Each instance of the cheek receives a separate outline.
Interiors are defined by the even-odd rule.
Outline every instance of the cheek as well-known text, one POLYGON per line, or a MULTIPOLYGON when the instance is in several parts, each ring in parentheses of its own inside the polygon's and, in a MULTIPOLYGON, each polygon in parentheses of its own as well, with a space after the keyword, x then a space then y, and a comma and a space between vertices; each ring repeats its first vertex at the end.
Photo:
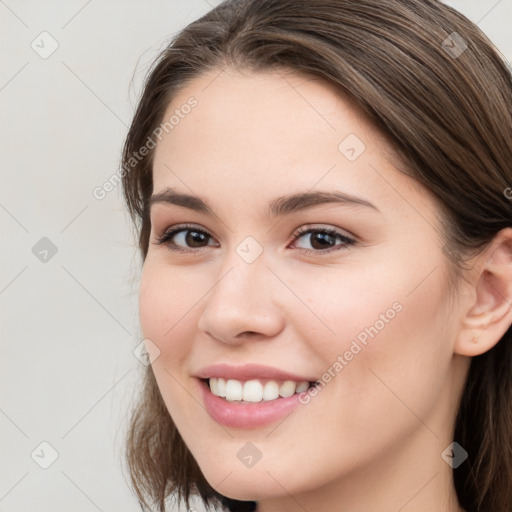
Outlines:
POLYGON ((153 340, 163 342, 163 340, 172 341, 176 332, 185 327, 190 321, 190 315, 193 314, 194 305, 200 299, 200 290, 196 290, 198 286, 190 285, 190 281, 180 269, 173 269, 167 265, 148 255, 143 269, 139 291, 139 311, 141 328, 144 336, 153 340))
POLYGON ((158 278, 158 272, 147 258, 144 265, 139 290, 139 315, 142 332, 144 337, 150 339, 155 342, 162 336, 169 324, 170 318, 167 311, 170 311, 169 297, 162 285, 162 280, 158 278))
POLYGON ((198 293, 191 287, 184 286, 184 273, 165 265, 148 256, 144 264, 139 291, 139 312, 142 334, 159 348, 161 354, 152 362, 152 368, 163 399, 174 420, 178 423, 189 420, 189 416, 194 412, 194 401, 190 401, 190 395, 184 390, 187 385, 188 358, 193 344, 185 341, 194 339, 195 335, 193 330, 194 318, 194 305, 198 300, 198 293))
POLYGON ((300 303, 294 316, 297 331, 304 334, 312 352, 324 363, 322 380, 337 383, 329 386, 336 399, 353 402, 356 410, 361 410, 361 399, 373 405, 367 410, 370 416, 377 409, 388 407, 390 401, 398 401, 391 390, 411 403, 418 403, 420 408, 429 408, 447 377, 451 357, 451 338, 453 334, 453 325, 446 321, 449 306, 448 290, 440 268, 433 259, 417 265, 404 265, 398 260, 379 269, 376 265, 371 272, 345 272, 320 281, 307 276, 303 281, 296 280, 293 285, 298 296, 307 297, 308 312, 300 303))
POLYGON ((164 347, 162 340, 164 333, 170 326, 170 318, 167 312, 169 310, 168 298, 166 293, 159 283, 154 272, 145 264, 140 284, 139 293, 139 318, 143 337, 152 341, 162 351, 164 347))
POLYGON ((406 277, 400 275, 400 280, 389 279, 389 267, 381 272, 376 268, 371 272, 365 272, 355 268, 341 271, 337 269, 323 269, 300 273, 300 279, 296 276, 288 278, 287 282, 298 298, 302 299, 303 305, 295 299, 295 304, 290 300, 286 311, 290 321, 294 323, 301 339, 307 340, 311 348, 322 357, 325 363, 331 362, 339 355, 350 349, 356 341, 361 347, 381 344, 386 332, 404 316, 404 305, 409 302, 402 290, 407 288, 406 277))
POLYGON ((153 364, 153 369, 163 396, 167 402, 168 395, 175 395, 176 388, 183 384, 188 370, 188 357, 193 347, 193 340, 198 336, 194 331, 194 325, 197 325, 197 306, 205 292, 197 289, 197 286, 186 286, 190 281, 186 276, 186 272, 171 268, 158 262, 147 258, 142 274, 139 292, 139 311, 140 323, 143 337, 148 339, 158 347, 160 354, 153 364))

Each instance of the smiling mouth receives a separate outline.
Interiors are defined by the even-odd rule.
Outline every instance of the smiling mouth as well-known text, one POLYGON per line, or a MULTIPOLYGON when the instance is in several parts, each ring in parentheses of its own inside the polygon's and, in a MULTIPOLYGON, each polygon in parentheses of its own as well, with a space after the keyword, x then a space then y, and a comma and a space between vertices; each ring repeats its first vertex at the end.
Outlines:
POLYGON ((317 382, 287 380, 283 381, 264 379, 255 379, 244 381, 234 379, 212 378, 206 379, 202 379, 209 387, 212 394, 229 402, 252 403, 257 403, 263 401, 272 401, 281 398, 287 398, 293 395, 304 392, 318 384, 317 382))

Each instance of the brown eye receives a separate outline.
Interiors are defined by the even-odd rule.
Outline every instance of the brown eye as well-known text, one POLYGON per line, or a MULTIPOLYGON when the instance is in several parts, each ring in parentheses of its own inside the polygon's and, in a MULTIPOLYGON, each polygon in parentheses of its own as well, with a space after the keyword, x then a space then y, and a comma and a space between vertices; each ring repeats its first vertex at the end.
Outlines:
POLYGON ((336 245, 336 238, 332 235, 328 233, 320 232, 313 232, 309 234, 309 242, 313 248, 320 250, 331 248, 332 246, 336 245))
POLYGON ((191 247, 203 247, 205 240, 207 246, 208 235, 202 232, 190 230, 185 230, 181 232, 186 233, 184 240, 186 244, 191 247))
POLYGON ((208 246, 209 242, 212 238, 210 234, 195 227, 191 227, 181 226, 164 232, 157 240, 157 245, 167 245, 171 250, 184 251, 196 249, 208 246))
POLYGON ((330 251, 345 248, 356 243, 357 242, 353 239, 336 230, 329 228, 311 228, 300 230, 294 237, 294 241, 304 240, 298 247, 299 251, 305 254, 318 254, 332 252, 330 251))

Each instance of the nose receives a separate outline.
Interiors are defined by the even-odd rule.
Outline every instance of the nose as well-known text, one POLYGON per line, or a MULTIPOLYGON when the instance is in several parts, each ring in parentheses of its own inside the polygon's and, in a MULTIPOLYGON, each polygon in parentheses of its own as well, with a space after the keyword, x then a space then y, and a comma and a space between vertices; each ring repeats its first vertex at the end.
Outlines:
POLYGON ((205 305, 198 322, 198 328, 203 332, 224 343, 236 345, 248 340, 266 339, 277 335, 284 327, 283 311, 277 301, 279 289, 279 282, 268 267, 262 255, 252 263, 245 262, 235 253, 224 265, 212 284, 212 288, 205 298, 205 305))

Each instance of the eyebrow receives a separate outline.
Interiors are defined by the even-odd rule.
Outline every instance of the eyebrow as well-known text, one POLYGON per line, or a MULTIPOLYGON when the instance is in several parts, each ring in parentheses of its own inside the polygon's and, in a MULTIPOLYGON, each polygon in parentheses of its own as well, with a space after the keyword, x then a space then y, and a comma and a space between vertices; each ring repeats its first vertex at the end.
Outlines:
MULTIPOLYGON (((303 192, 279 197, 273 200, 269 203, 268 210, 269 216, 278 217, 324 204, 344 204, 368 207, 378 212, 381 212, 375 205, 365 199, 339 191, 317 191, 313 192, 303 192)), ((151 196, 149 204, 150 209, 155 204, 162 203, 171 204, 179 206, 203 213, 209 214, 213 211, 204 200, 197 196, 175 192, 173 188, 167 188, 161 192, 151 196)))

